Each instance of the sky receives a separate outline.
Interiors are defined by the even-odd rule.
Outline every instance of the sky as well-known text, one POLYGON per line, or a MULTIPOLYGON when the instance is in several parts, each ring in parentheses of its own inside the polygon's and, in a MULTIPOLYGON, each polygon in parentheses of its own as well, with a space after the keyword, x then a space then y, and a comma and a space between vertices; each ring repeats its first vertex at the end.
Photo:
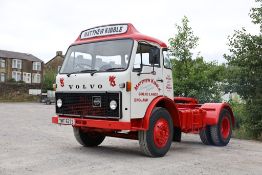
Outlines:
POLYGON ((206 61, 217 61, 220 63, 225 62, 223 54, 228 52, 228 36, 233 34, 235 30, 244 27, 251 33, 258 33, 259 29, 257 25, 252 24, 248 14, 251 8, 257 5, 254 0, 22 0, 0 0, 0 50, 5 50, 30 53, 46 62, 53 58, 57 51, 63 51, 64 54, 71 43, 77 38, 81 31, 93 27, 106 24, 119 23, 131 23, 142 33, 159 39, 167 43, 169 38, 174 36, 176 32, 175 24, 181 24, 181 19, 186 15, 189 19, 190 23, 195 35, 200 38, 199 45, 194 51, 194 53, 200 53, 206 61))

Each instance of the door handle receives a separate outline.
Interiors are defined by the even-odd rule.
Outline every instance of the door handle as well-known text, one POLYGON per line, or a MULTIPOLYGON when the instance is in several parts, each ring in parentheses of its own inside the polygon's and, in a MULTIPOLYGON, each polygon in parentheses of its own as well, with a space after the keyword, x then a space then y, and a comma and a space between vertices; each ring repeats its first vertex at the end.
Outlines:
POLYGON ((163 79, 158 79, 155 81, 159 82, 163 82, 163 79))

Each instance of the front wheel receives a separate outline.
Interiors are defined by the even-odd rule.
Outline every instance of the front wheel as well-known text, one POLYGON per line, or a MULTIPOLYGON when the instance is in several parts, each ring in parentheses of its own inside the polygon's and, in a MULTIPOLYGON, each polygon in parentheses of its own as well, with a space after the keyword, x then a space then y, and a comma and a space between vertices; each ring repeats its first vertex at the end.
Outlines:
POLYGON ((219 146, 226 146, 229 142, 231 138, 232 132, 232 125, 231 116, 230 112, 226 109, 223 109, 220 114, 218 124, 213 126, 211 126, 210 131, 212 140, 214 144, 214 145, 219 146))
POLYGON ((160 107, 156 107, 153 111, 150 117, 149 128, 147 131, 139 131, 138 135, 140 147, 144 154, 151 157, 161 157, 165 155, 168 151, 171 145, 173 138, 173 123, 170 115, 166 109, 160 107))
POLYGON ((91 132, 84 132, 79 128, 73 128, 74 134, 75 137, 78 142, 82 145, 86 147, 93 147, 97 146, 101 144, 105 138, 105 136, 99 133, 91 132))

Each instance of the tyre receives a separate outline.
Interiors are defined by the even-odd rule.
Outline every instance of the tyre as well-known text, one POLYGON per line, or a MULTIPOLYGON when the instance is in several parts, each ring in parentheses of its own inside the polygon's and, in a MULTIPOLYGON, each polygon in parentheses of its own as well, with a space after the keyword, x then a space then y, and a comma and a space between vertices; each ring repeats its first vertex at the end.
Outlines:
POLYGON ((146 131, 139 131, 138 134, 140 148, 145 155, 152 157, 161 157, 165 155, 168 151, 170 148, 173 138, 173 123, 170 115, 166 109, 160 107, 156 107, 153 111, 150 117, 149 125, 149 129, 146 131))
POLYGON ((99 133, 91 132, 84 132, 79 128, 73 128, 74 134, 75 137, 78 142, 82 145, 86 147, 93 147, 97 146, 101 144, 105 138, 105 136, 99 133))
POLYGON ((200 138, 203 144, 208 145, 212 145, 214 144, 211 137, 210 126, 206 126, 206 128, 202 129, 199 134, 200 136, 200 138))
POLYGON ((232 126, 231 115, 228 110, 224 109, 220 112, 219 120, 217 125, 211 126, 210 130, 211 134, 212 142, 213 140, 214 145, 219 146, 226 146, 229 142, 231 138, 232 132, 232 126))
POLYGON ((173 140, 175 142, 181 142, 182 133, 180 128, 176 127, 174 127, 173 140))

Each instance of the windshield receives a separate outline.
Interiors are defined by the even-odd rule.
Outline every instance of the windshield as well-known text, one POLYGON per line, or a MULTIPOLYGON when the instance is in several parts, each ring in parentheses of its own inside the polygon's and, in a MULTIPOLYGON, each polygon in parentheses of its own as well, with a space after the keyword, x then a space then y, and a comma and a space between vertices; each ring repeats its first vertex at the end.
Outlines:
POLYGON ((133 45, 133 41, 129 39, 122 40, 104 41, 84 44, 71 46, 68 50, 62 67, 59 73, 69 73, 67 74, 73 73, 99 71, 103 72, 104 71, 116 71, 125 70, 128 66, 133 45))

